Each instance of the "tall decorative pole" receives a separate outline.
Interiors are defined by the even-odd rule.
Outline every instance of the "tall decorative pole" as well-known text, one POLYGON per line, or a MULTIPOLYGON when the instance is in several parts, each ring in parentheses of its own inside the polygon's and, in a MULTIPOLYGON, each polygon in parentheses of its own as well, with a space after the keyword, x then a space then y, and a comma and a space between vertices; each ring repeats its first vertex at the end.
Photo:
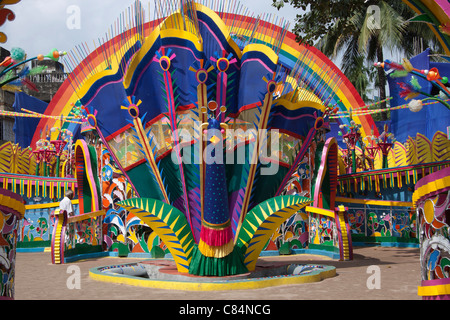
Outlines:
MULTIPOLYGON (((33 152, 34 156, 35 154, 36 164, 36 175, 39 176, 40 174, 40 164, 44 164, 44 150, 47 146, 48 140, 44 139, 39 139, 36 143, 36 148, 33 152)), ((45 172, 45 167, 44 170, 45 172)))
POLYGON ((35 175, 38 176, 39 176, 40 164, 42 161, 43 153, 38 149, 35 150, 31 152, 33 153, 30 154, 34 154, 36 163, 36 170, 35 175))
POLYGON ((39 163, 42 163, 44 167, 44 176, 48 176, 48 171, 47 164, 50 163, 56 152, 54 145, 50 143, 50 141, 46 139, 40 139, 36 144, 36 150, 32 152, 35 154, 37 161, 36 175, 39 175, 39 163))
POLYGON ((378 139, 377 145, 379 150, 381 151, 383 159, 382 164, 382 168, 388 168, 388 155, 395 141, 395 139, 392 133, 388 133, 388 127, 386 123, 384 126, 384 131, 380 136, 378 139), (392 141, 390 143, 388 139, 392 141))
MULTIPOLYGON (((340 129, 348 128, 347 129, 347 133, 343 134, 341 130, 337 133, 344 138, 343 139, 344 143, 346 143, 347 147, 351 153, 352 163, 351 171, 349 172, 347 173, 356 173, 357 169, 356 160, 356 152, 355 147, 358 142, 361 135, 360 131, 361 125, 356 123, 354 120, 350 120, 350 125, 343 124, 345 125, 340 125, 340 129)), ((350 119, 352 119, 352 115, 350 110, 350 119)), ((348 170, 349 171, 349 168, 347 168, 348 170)))
POLYGON ((378 151, 379 150, 377 144, 376 146, 377 138, 374 134, 374 130, 372 126, 371 135, 372 136, 367 136, 363 138, 364 141, 368 141, 364 149, 365 152, 370 160, 370 169, 373 170, 374 168, 374 160, 378 151))
POLYGON ((53 147, 48 148, 43 150, 44 171, 44 176, 49 176, 50 174, 50 170, 49 165, 53 159, 56 153, 56 151, 53 146, 54 145, 50 145, 53 147))
MULTIPOLYGON (((57 139, 55 140, 50 141, 50 143, 54 146, 56 159, 56 165, 55 176, 58 177, 60 176, 59 172, 60 164, 60 160, 64 149, 68 142, 72 140, 73 135, 72 132, 66 129, 61 129, 57 139)), ((58 128, 52 128, 51 131, 54 131, 60 129, 58 128)))

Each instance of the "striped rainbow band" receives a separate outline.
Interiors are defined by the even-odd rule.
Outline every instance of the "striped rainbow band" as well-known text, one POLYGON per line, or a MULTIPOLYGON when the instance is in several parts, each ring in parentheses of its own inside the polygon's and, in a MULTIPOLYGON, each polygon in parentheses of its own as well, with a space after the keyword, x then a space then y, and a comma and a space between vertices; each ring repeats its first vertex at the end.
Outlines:
MULTIPOLYGON (((115 61, 120 61, 127 49, 133 46, 139 38, 132 30, 117 35, 97 48, 89 54, 78 64, 57 92, 46 110, 45 115, 52 116, 69 116, 75 104, 95 80, 103 76, 115 74, 120 70, 126 67, 125 76, 133 73, 132 65, 123 66, 115 61), (111 68, 105 71, 105 65, 111 64, 111 68), (124 39, 128 41, 120 41, 124 39)), ((287 32, 279 51, 279 62, 287 67, 293 69, 298 60, 305 58, 305 54, 308 53, 308 62, 304 71, 317 79, 311 83, 322 81, 321 77, 326 78, 324 90, 334 92, 330 103, 338 105, 341 111, 364 107, 364 103, 354 87, 339 69, 323 54, 316 48, 298 44, 293 33, 287 32), (329 67, 331 71, 324 75, 316 73, 325 65, 329 67), (339 78, 341 83, 336 85, 339 78)), ((253 18, 243 15, 229 13, 223 14, 219 13, 223 21, 223 28, 231 28, 240 34, 251 32, 253 18)), ((354 118, 355 122, 362 125, 362 136, 371 135, 372 126, 377 130, 371 115, 359 115, 354 118)), ((154 29, 159 29, 156 24, 160 21, 153 21, 143 24, 143 32, 146 37, 146 43, 153 42, 159 32, 151 33, 154 29)), ((44 118, 40 121, 31 143, 33 146, 39 138, 39 132, 46 127, 50 128, 57 124, 55 118, 44 118)), ((274 28, 280 28, 268 22, 261 25, 257 31, 265 36, 265 41, 272 44, 277 40, 270 36, 274 28)), ((187 32, 173 32, 176 30, 166 30, 171 36, 180 37, 186 36, 187 32)), ((77 124, 67 122, 64 127, 74 133, 77 124)), ((206 12, 211 10, 197 3, 197 11, 206 12)), ((342 123, 347 123, 349 119, 338 119, 342 123)), ((227 30, 221 31, 230 34, 227 30)), ((121 80, 126 82, 125 77, 121 80)), ((219 19, 218 15, 215 19, 219 19)))

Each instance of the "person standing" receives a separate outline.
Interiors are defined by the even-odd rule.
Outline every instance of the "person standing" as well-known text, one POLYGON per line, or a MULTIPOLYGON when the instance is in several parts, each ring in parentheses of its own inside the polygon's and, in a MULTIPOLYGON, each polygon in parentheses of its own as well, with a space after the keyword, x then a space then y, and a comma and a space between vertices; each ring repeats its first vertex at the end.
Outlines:
POLYGON ((68 216, 73 216, 74 214, 74 210, 72 202, 74 195, 73 191, 70 189, 66 191, 65 196, 61 201, 59 207, 60 211, 64 210, 65 211, 66 211, 68 216))

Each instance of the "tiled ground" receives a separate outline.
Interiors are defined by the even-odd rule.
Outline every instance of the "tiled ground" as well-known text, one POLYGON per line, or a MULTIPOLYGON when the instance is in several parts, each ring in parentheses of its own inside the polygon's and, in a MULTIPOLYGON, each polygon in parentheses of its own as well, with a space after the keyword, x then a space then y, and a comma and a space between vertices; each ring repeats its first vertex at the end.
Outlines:
POLYGON ((356 247, 354 251, 354 260, 347 262, 336 261, 322 256, 303 255, 270 257, 260 258, 261 263, 281 260, 287 264, 294 263, 323 264, 336 266, 338 276, 315 283, 289 285, 251 290, 242 290, 207 292, 192 292, 144 288, 96 281, 90 278, 89 269, 94 267, 141 261, 143 259, 119 258, 102 258, 75 262, 71 264, 59 265, 52 265, 50 253, 17 253, 16 268, 15 299, 20 300, 173 300, 239 300, 243 299, 248 300, 418 300, 422 299, 417 294, 417 288, 420 284, 419 250, 414 248, 356 247), (378 266, 380 273, 380 289, 369 289, 367 283, 372 274, 368 268, 371 266, 378 266), (81 272, 80 288, 70 289, 67 284, 73 275, 71 267, 77 266, 81 272))

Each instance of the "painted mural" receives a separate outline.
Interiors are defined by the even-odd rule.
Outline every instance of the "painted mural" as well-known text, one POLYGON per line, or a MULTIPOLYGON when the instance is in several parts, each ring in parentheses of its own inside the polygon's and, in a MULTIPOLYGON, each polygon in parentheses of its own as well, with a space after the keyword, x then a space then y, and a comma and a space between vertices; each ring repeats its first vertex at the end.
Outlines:
POLYGON ((112 157, 107 148, 102 148, 102 166, 101 170, 102 176, 102 206, 106 213, 103 223, 103 244, 106 250, 113 251, 125 256, 131 253, 145 253, 149 254, 158 252, 160 254, 165 251, 165 246, 159 239, 155 233, 138 218, 135 215, 116 205, 116 203, 133 197, 133 191, 130 187, 125 177, 116 166, 112 157))
POLYGON ((313 214, 310 217, 310 229, 309 238, 310 244, 319 245, 332 246, 337 247, 338 244, 337 237, 336 225, 334 219, 325 216, 313 214))
POLYGON ((375 207, 364 206, 360 207, 349 207, 348 213, 352 234, 370 237, 396 237, 405 239, 405 240, 417 238, 416 225, 416 214, 407 208, 395 207, 375 207))

